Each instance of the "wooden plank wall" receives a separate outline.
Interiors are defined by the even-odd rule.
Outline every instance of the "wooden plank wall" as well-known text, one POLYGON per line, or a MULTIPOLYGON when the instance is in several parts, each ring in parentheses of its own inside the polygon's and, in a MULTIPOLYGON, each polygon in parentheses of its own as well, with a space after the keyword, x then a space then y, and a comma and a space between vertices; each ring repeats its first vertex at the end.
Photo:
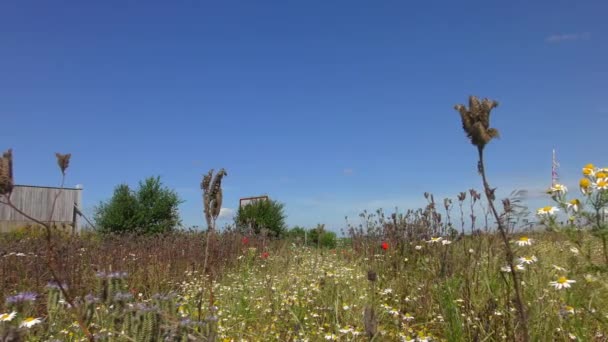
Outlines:
MULTIPOLYGON (((29 215, 42 221, 53 221, 59 223, 72 223, 74 212, 74 202, 81 208, 81 189, 60 189, 56 188, 16 185, 12 191, 11 200, 16 207, 29 215), (54 211, 52 209, 54 197, 59 193, 57 199, 54 211), (51 213, 53 214, 51 219, 51 213)), ((0 231, 5 231, 14 227, 20 224, 22 225, 26 224, 30 221, 22 215, 5 205, 0 204, 0 231)), ((76 231, 79 231, 77 226, 76 231)))

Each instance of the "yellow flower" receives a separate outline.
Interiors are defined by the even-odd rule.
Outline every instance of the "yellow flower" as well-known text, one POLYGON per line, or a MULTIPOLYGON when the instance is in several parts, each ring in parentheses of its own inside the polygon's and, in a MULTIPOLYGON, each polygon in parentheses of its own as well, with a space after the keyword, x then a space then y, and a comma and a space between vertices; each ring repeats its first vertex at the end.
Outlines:
POLYGON ((608 178, 608 174, 602 171, 603 172, 599 172, 595 175, 597 179, 608 178))
POLYGON ((587 194, 591 185, 591 181, 590 180, 586 178, 582 178, 581 180, 580 178, 579 184, 581 191, 583 194, 587 194))
POLYGON ((598 190, 604 190, 608 189, 608 179, 604 178, 597 181, 596 186, 598 190))
POLYGON ((590 164, 585 165, 582 170, 582 173, 585 175, 593 175, 594 173, 594 169, 595 169, 594 165, 590 163, 590 164))

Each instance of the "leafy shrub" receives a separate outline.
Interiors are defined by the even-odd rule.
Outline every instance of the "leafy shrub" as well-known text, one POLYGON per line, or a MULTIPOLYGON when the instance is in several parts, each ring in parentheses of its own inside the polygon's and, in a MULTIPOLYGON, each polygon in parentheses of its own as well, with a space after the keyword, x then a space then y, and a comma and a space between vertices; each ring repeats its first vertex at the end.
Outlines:
POLYGON ((235 218, 235 224, 240 231, 247 231, 251 229, 253 233, 260 234, 262 229, 266 229, 274 236, 278 237, 283 235, 286 229, 284 209, 284 204, 271 200, 258 200, 241 207, 240 207, 235 218))
POLYGON ((319 246, 329 248, 335 248, 337 244, 337 238, 336 233, 329 231, 325 231, 320 235, 319 240, 319 246))
POLYGON ((104 233, 123 233, 128 232, 151 233, 160 233, 170 231, 181 223, 178 212, 178 206, 181 202, 176 192, 162 185, 159 177, 151 177, 139 183, 139 188, 135 191, 131 190, 128 185, 122 184, 116 187, 113 196, 108 202, 102 203, 96 208, 95 220, 99 230, 104 233))
POLYGON ((296 241, 302 243, 304 243, 307 237, 308 232, 307 232, 306 228, 301 227, 299 226, 295 226, 286 232, 286 237, 290 240, 296 241))
POLYGON ((325 231, 325 224, 320 224, 315 228, 310 230, 309 237, 309 242, 318 247, 335 248, 337 244, 337 237, 336 233, 329 231, 325 231))

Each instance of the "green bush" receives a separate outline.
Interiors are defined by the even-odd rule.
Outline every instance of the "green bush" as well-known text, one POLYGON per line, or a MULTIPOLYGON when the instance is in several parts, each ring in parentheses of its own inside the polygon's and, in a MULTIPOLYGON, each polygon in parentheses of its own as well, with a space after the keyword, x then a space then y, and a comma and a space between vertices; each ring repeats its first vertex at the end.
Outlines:
POLYGON ((319 238, 319 245, 320 247, 331 248, 335 248, 337 244, 337 238, 336 233, 329 231, 325 231, 324 233, 323 231, 319 238))
POLYGON ((306 239, 308 233, 306 229, 302 227, 296 226, 286 232, 286 237, 290 240, 296 241, 302 243, 304 243, 306 239))
POLYGON ((151 177, 139 183, 139 188, 135 191, 131 190, 127 184, 121 184, 115 188, 113 196, 108 202, 102 203, 96 208, 95 217, 96 225, 100 232, 107 233, 124 233, 128 232, 149 233, 161 233, 170 231, 180 224, 180 220, 178 212, 178 206, 181 202, 176 192, 162 185, 159 177, 151 177))
POLYGON ((239 208, 235 220, 236 227, 242 232, 246 232, 251 229, 255 234, 261 233, 262 229, 266 229, 275 237, 283 236, 286 230, 284 208, 284 204, 271 200, 259 200, 239 208))
POLYGON ((325 224, 318 224, 316 228, 311 229, 308 234, 308 243, 312 245, 317 247, 334 248, 337 246, 337 237, 336 233, 329 231, 325 231, 325 224))

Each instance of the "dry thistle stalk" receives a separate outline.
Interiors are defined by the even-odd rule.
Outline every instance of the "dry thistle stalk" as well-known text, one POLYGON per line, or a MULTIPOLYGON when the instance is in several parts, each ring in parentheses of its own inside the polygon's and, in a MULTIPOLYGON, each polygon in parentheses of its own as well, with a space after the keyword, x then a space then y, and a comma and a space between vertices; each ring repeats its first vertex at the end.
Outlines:
POLYGON ((481 101, 475 96, 469 96, 469 106, 468 110, 463 104, 456 105, 455 108, 461 115, 463 129, 471 141, 472 144, 482 148, 492 139, 499 136, 498 130, 489 127, 490 115, 490 111, 498 106, 498 102, 485 98, 481 101))
POLYGON ((12 191, 14 184, 13 176, 12 159, 12 148, 4 152, 0 160, 0 195, 10 195, 12 191))
MULTIPOLYGON (((10 196, 13 186, 12 150, 6 151, 0 159, 0 194, 5 198, 0 203, 9 207, 26 218, 44 227, 46 232, 47 252, 46 263, 52 278, 56 283, 68 306, 70 312, 76 320, 78 325, 89 341, 94 341, 95 339, 77 308, 75 298, 68 293, 59 274, 60 265, 57 264, 56 259, 57 252, 53 246, 52 237, 52 232, 54 225, 50 222, 55 208, 57 199, 61 192, 57 192, 53 200, 51 207, 51 213, 47 222, 41 220, 26 213, 12 202, 10 196)), ((61 155, 63 154, 56 153, 58 164, 65 179, 65 172, 69 165, 70 154, 61 155)), ((63 179, 60 187, 63 189, 63 179)))
MULTIPOLYGON (((503 219, 496 209, 493 202, 495 198, 495 188, 491 188, 487 180, 484 163, 483 154, 485 146, 494 138, 499 136, 498 130, 490 127, 490 114, 492 110, 498 106, 498 102, 485 98, 480 101, 476 96, 469 96, 469 109, 460 103, 454 107, 460 114, 462 121, 462 126, 471 143, 477 147, 478 153, 478 171, 482 178, 484 188, 490 209, 497 222, 498 228, 503 241, 506 254, 507 263, 511 270, 515 270, 514 257, 503 221, 503 219)), ((529 341, 529 333, 525 307, 523 302, 521 286, 516 272, 510 272, 512 278, 515 295, 515 301, 521 326, 521 340, 525 342, 529 341)), ((473 200, 479 199, 479 195, 471 189, 470 193, 473 200)))
POLYGON ((203 177, 201 184, 201 188, 203 191, 204 214, 209 230, 215 230, 215 222, 220 213, 223 197, 222 189, 221 186, 222 178, 228 174, 223 167, 217 174, 213 175, 213 168, 205 175, 203 177))
POLYGON ((377 318, 375 312, 375 310, 370 306, 366 306, 364 312, 364 325, 366 333, 369 339, 371 339, 376 335, 377 331, 377 324, 378 326, 377 318))
POLYGON ((70 159, 71 155, 70 153, 66 154, 55 153, 57 160, 58 165, 63 175, 64 174, 65 176, 65 172, 69 166, 70 159))

